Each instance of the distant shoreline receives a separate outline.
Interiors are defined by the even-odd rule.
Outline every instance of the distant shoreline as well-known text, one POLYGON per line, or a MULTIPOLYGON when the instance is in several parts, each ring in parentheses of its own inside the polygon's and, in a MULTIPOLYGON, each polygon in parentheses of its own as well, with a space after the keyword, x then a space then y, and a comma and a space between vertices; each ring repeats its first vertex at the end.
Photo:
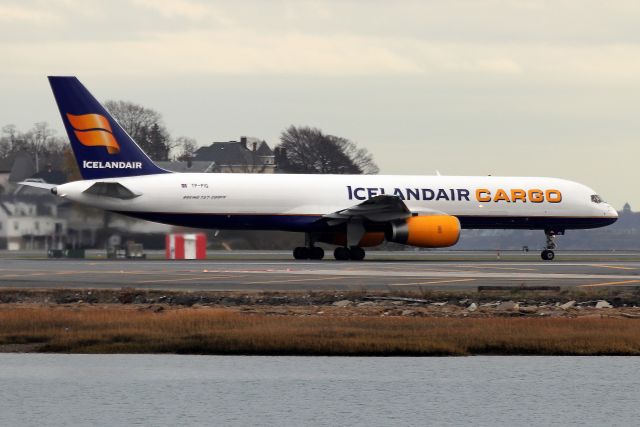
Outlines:
POLYGON ((76 290, 0 290, 0 352, 111 353, 152 353, 242 355, 401 356, 528 355, 640 355, 640 308, 634 306, 639 295, 632 290, 603 291, 515 292, 415 292, 371 293, 367 292, 277 293, 206 292, 200 293, 144 291, 131 288, 116 291, 76 290))

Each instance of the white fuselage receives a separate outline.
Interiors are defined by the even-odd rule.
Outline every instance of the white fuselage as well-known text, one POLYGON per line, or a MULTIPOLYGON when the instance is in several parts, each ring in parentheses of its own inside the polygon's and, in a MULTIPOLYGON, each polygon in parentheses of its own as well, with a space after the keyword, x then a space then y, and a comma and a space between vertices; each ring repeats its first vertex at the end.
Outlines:
POLYGON ((324 175, 180 173, 168 173, 155 175, 71 182, 57 187, 57 194, 75 202, 160 222, 190 226, 217 228, 278 229, 302 231, 310 222, 300 218, 316 218, 351 207, 379 194, 395 195, 402 199, 411 212, 440 212, 459 217, 464 228, 529 228, 533 229, 560 228, 590 228, 610 224, 618 217, 616 211, 608 204, 591 198, 597 194, 585 185, 561 179, 528 177, 454 176, 324 175), (96 182, 118 182, 139 196, 131 199, 104 197, 82 193, 96 182))

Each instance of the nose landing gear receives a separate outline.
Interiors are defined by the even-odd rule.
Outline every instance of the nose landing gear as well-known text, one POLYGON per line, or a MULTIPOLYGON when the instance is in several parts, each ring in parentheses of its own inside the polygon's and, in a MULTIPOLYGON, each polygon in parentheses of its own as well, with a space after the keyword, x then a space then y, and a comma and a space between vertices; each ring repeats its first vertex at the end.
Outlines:
POLYGON ((564 235, 564 230, 560 231, 550 230, 545 230, 546 242, 545 249, 541 252, 541 256, 542 260, 549 261, 554 260, 555 256, 554 250, 558 247, 555 241, 556 235, 564 235))
POLYGON ((550 261, 554 259, 555 258, 555 254, 553 250, 548 250, 546 249, 541 252, 541 258, 546 261, 550 261))

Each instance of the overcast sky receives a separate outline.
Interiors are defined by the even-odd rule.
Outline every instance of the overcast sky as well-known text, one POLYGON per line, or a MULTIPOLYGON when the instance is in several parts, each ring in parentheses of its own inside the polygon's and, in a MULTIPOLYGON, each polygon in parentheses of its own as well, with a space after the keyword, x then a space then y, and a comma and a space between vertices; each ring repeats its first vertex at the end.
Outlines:
POLYGON ((640 211, 640 194, 635 188, 640 179, 640 2, 636 1, 399 1, 264 1, 128 0, 112 1, 72 0, 0 0, 0 126, 11 122, 24 130, 37 121, 49 121, 61 134, 63 130, 45 75, 77 75, 98 99, 131 100, 161 112, 172 135, 195 137, 200 145, 247 136, 260 137, 275 146, 281 131, 291 124, 313 126, 354 141, 371 151, 384 174, 400 174, 501 175, 553 176, 576 180, 592 187, 619 209, 626 200, 640 211))

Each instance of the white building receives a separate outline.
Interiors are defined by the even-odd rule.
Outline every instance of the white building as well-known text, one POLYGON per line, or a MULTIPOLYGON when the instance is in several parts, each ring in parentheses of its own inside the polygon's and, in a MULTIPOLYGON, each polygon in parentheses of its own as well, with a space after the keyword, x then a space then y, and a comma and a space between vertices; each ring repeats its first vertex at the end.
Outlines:
POLYGON ((56 204, 52 202, 48 203, 41 200, 15 199, 0 200, 0 248, 5 248, 9 250, 18 250, 62 248, 64 237, 67 231, 67 220, 63 218, 58 218, 56 204))

